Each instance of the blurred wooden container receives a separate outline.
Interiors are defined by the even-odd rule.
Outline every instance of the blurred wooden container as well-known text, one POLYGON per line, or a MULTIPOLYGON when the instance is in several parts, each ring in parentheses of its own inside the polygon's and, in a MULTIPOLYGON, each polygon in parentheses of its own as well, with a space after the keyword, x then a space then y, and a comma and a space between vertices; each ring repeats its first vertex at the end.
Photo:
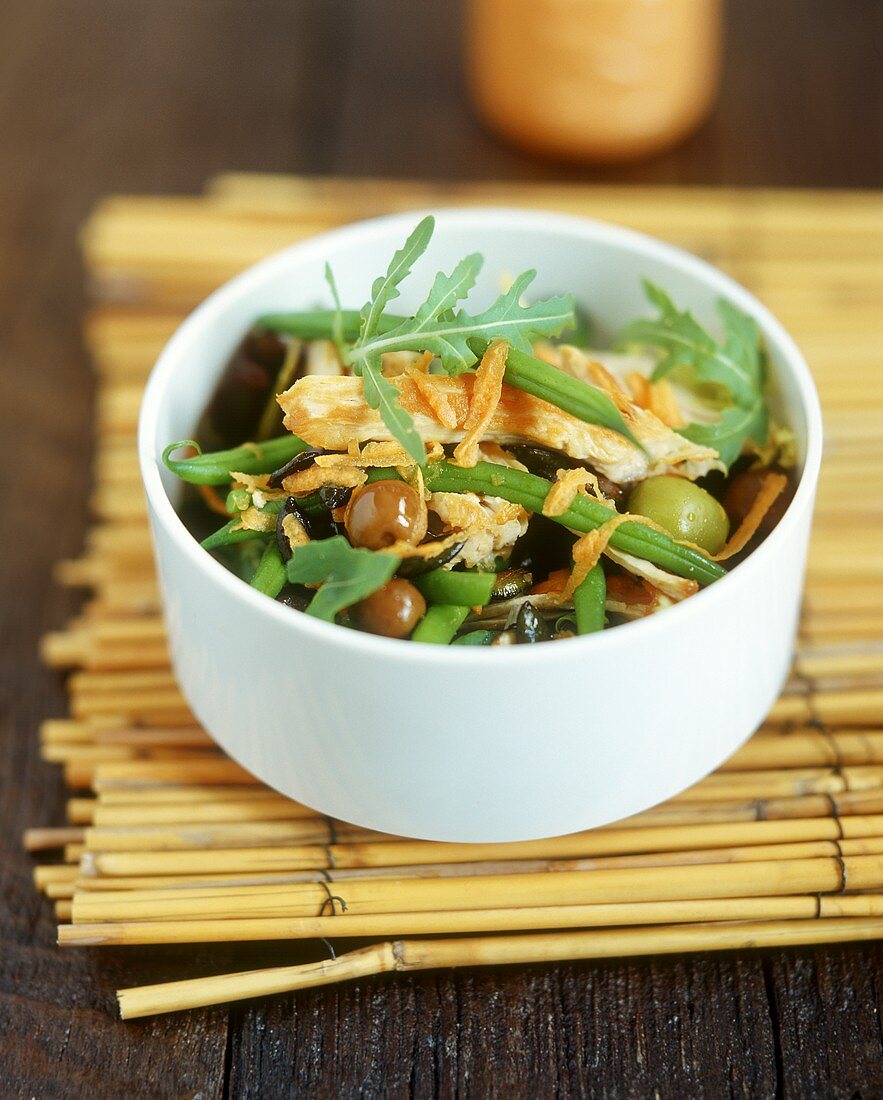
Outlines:
POLYGON ((721 0, 467 0, 467 68, 472 99, 485 121, 505 138, 538 154, 580 161, 620 161, 647 156, 679 143, 707 116, 719 84, 723 17, 721 0))

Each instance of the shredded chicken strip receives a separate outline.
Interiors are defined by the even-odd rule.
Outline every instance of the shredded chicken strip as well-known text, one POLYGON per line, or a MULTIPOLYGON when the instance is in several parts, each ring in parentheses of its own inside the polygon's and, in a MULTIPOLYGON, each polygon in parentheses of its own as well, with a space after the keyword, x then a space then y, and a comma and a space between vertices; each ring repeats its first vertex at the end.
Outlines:
POLYGON ((724 548, 712 558, 718 562, 726 560, 741 552, 755 535, 769 510, 787 486, 787 478, 784 474, 774 471, 768 471, 751 507, 737 530, 729 539, 724 548))
POLYGON ((530 514, 521 506, 496 497, 480 496, 474 493, 432 493, 428 506, 450 530, 465 540, 464 545, 449 565, 462 562, 469 566, 477 566, 508 550, 526 532, 530 514))
POLYGON ((546 517, 556 517, 564 514, 573 503, 577 496, 587 488, 591 488, 594 498, 615 511, 615 504, 603 496, 597 476, 584 468, 558 469, 556 479, 549 491, 544 502, 542 512, 546 517))
POLYGON ((602 368, 607 378, 615 383, 621 391, 634 397, 635 403, 651 410, 672 427, 679 427, 692 422, 707 424, 716 422, 720 417, 720 408, 704 400, 690 387, 673 381, 669 377, 653 384, 650 380, 656 365, 654 358, 637 355, 626 355, 603 351, 586 351, 567 345, 544 344, 534 351, 546 361, 573 376, 596 385, 598 368, 602 368), (646 387, 639 382, 643 377, 646 387))
POLYGON ((684 578, 668 572, 653 564, 628 553, 611 548, 608 544, 604 551, 605 555, 634 575, 647 581, 655 588, 662 592, 672 600, 678 602, 696 593, 699 586, 695 580, 684 578))
POLYGON ((479 445, 501 400, 503 381, 509 348, 505 341, 499 340, 491 343, 481 360, 475 375, 469 410, 464 426, 465 435, 455 449, 454 460, 458 465, 465 467, 475 466, 481 457, 479 445))
MULTIPOLYGON (((576 460, 586 462, 616 484, 626 484, 659 474, 675 472, 694 480, 714 469, 723 469, 715 450, 692 443, 663 424, 656 416, 633 403, 610 377, 617 394, 615 400, 629 428, 646 448, 643 452, 619 432, 597 425, 589 424, 537 398, 503 383, 500 399, 484 434, 484 440, 503 444, 526 441, 562 451, 576 460)), ((285 414, 285 427, 315 447, 343 451, 351 440, 388 440, 391 434, 378 413, 366 404, 361 378, 303 378, 277 399, 285 414)), ((455 377, 426 375, 418 388, 413 379, 403 375, 389 380, 400 390, 400 404, 412 417, 420 437, 442 443, 460 442, 469 414, 475 375, 466 374, 455 377), (442 425, 425 395, 426 386, 443 395, 456 416, 457 429, 442 425)))
POLYGON ((573 546, 572 553, 574 564, 564 593, 570 597, 578 586, 582 583, 608 547, 610 539, 620 525, 632 518, 625 514, 613 514, 609 521, 581 536, 573 546))

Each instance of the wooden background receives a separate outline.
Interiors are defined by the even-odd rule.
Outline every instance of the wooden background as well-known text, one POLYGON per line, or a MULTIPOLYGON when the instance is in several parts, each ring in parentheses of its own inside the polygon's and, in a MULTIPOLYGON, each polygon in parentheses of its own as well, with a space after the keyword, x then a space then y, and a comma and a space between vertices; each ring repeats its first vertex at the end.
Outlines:
MULTIPOLYGON (((62 684, 36 662, 37 638, 72 612, 71 596, 50 582, 53 562, 80 549, 89 476, 92 382, 79 339, 83 292, 76 227, 101 193, 124 191, 197 191, 210 174, 229 168, 334 174, 868 187, 883 185, 883 4, 876 0, 732 0, 727 74, 720 104, 708 125, 678 151, 639 166, 590 172, 532 161, 497 144, 471 118, 458 67, 459 13, 452 0, 4 0, 0 12, 0 457, 6 490, 0 512, 0 1096, 18 1097, 366 1095, 875 1097, 883 1095, 883 1039, 879 1017, 883 980, 883 947, 859 947, 400 976, 176 1018, 123 1025, 113 1018, 113 988, 174 975, 183 958, 189 975, 225 967, 216 949, 59 953, 49 910, 30 887, 31 863, 17 848, 24 825, 60 822, 63 793, 58 772, 37 760, 35 729, 41 717, 63 713, 62 684)), ((297 957, 296 950, 267 947, 236 953, 237 966, 297 957)))

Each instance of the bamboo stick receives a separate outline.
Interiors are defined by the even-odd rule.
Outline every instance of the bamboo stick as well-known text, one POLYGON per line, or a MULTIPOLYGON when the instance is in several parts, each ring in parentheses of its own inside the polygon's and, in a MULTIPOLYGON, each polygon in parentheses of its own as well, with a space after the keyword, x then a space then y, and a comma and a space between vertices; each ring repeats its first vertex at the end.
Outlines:
POLYGON ((709 849, 560 860, 521 859, 503 862, 445 863, 381 866, 348 870, 337 868, 329 878, 325 872, 305 871, 286 874, 254 874, 247 876, 191 876, 179 878, 156 876, 131 879, 62 879, 46 886, 47 895, 55 897, 72 897, 83 891, 98 893, 106 900, 131 900, 131 892, 157 890, 180 899, 192 896, 192 891, 211 887, 213 897, 249 897, 265 887, 277 888, 304 883, 333 883, 336 890, 349 881, 369 879, 439 879, 472 876, 479 878, 501 875, 548 875, 616 869, 642 869, 810 859, 825 857, 837 857, 883 855, 883 837, 851 840, 824 840, 799 843, 776 843, 763 846, 709 849), (120 883, 126 887, 114 890, 120 883))
POLYGON ((212 804, 221 799, 232 804, 250 801, 269 801, 274 798, 283 805, 292 802, 287 797, 259 784, 245 786, 202 784, 197 785, 168 783, 163 785, 142 787, 128 786, 105 786, 98 793, 96 803, 103 808, 114 806, 145 806, 178 804, 183 807, 199 804, 212 804))
POLYGON ((168 784, 177 786, 204 782, 212 785, 257 786, 260 782, 247 771, 229 759, 187 761, 180 765, 163 762, 143 761, 102 765, 97 768, 95 774, 95 789, 99 791, 115 787, 142 788, 168 784))
POLYGON ((96 810, 98 804, 95 799, 77 798, 67 800, 66 807, 67 819, 71 825, 83 826, 93 824, 96 810))
POLYGON ((30 852, 38 852, 65 848, 66 844, 82 842, 83 837, 83 830, 75 827, 54 827, 52 828, 32 828, 25 831, 23 839, 23 847, 30 852))
MULTIPOLYGON (((851 839, 880 835, 882 817, 875 815, 841 819, 839 823, 829 818, 698 825, 600 830, 560 838, 506 845, 449 845, 398 839, 387 842, 365 840, 361 843, 314 845, 301 836, 302 844, 244 848, 238 835, 236 848, 196 849, 90 851, 90 870, 102 875, 181 874, 208 872, 288 871, 330 866, 345 868, 462 861, 544 858, 578 858, 757 844, 837 839, 841 834, 851 839)), ((120 834, 120 842, 125 843, 126 834, 120 834)))
POLYGON ((306 817, 298 819, 244 822, 201 823, 176 827, 172 825, 149 828, 86 828, 83 837, 86 850, 93 853, 138 852, 201 851, 207 854, 215 849, 264 847, 268 845, 301 842, 306 844, 331 842, 336 838, 340 841, 375 838, 387 835, 318 817, 306 817))
MULTIPOLYGON (((834 896, 759 897, 642 903, 624 903, 512 909, 373 914, 346 917, 346 935, 356 937, 479 933, 629 926, 652 926, 679 923, 762 920, 829 919, 841 917, 883 917, 883 895, 834 896)), ((223 921, 136 921, 116 923, 74 924, 58 928, 59 946, 113 946, 180 943, 205 943, 324 938, 340 934, 334 915, 296 918, 239 918, 223 921)))
POLYGON ((200 874, 97 877, 86 874, 68 883, 72 893, 80 891, 123 894, 131 890, 172 890, 184 896, 193 887, 210 886, 220 891, 231 888, 318 882, 340 883, 361 878, 437 878, 507 874, 552 873, 617 868, 641 868, 810 858, 843 855, 873 855, 883 853, 883 837, 871 837, 843 841, 825 840, 750 846, 569 859, 544 859, 530 858, 502 861, 401 864, 335 869, 332 873, 320 866, 298 871, 200 874))
POLYGON ((814 698, 813 709, 817 718, 825 724, 883 724, 883 690, 865 690, 840 693, 834 692, 817 694, 814 698))
POLYGON ((45 864, 36 867, 33 873, 34 883, 38 889, 43 890, 51 883, 62 882, 69 882, 73 884, 79 876, 79 868, 65 864, 59 865, 49 865, 45 864))
MULTIPOLYGON (((454 909, 499 908, 634 901, 676 900, 839 891, 845 878, 851 889, 878 890, 883 886, 883 857, 875 855, 720 865, 606 870, 443 879, 363 879, 347 882, 344 897, 346 909, 340 914, 341 928, 346 914, 454 909)), ((168 919, 229 918, 243 916, 306 916, 320 914, 328 904, 329 892, 321 885, 301 884, 292 886, 255 888, 243 896, 227 890, 221 897, 211 890, 190 892, 187 897, 169 897, 167 892, 130 891, 123 900, 109 900, 102 894, 79 894, 73 900, 73 922, 137 919, 168 919)))
POLYGON ((841 730, 829 732, 810 727, 785 733, 761 733, 756 735, 720 768, 721 772, 828 765, 845 764, 845 765, 883 763, 883 732, 841 730))
POLYGON ((178 689, 177 682, 171 670, 137 670, 135 671, 105 672, 81 671, 72 675, 67 683, 72 695, 112 694, 154 690, 162 692, 178 689))
MULTIPOLYGON (((249 833, 234 832, 240 847, 233 849, 204 849, 207 859, 217 858, 219 867, 229 858, 229 870, 240 870, 248 860, 254 869, 269 859, 285 859, 287 870, 319 868, 347 869, 424 864, 542 859, 575 859, 696 850, 817 841, 851 840, 883 836, 883 815, 869 815, 836 821, 830 818, 699 825, 596 830, 543 840, 510 843, 464 844, 405 840, 366 840, 367 832, 350 827, 350 841, 325 843, 329 830, 321 831, 322 844, 279 845, 251 852, 244 850, 249 833)), ((157 853, 159 849, 124 847, 132 834, 124 830, 109 840, 92 838, 96 830, 86 830, 84 837, 88 852, 99 853, 119 852, 121 856, 137 858, 141 852, 157 853)), ((306 837, 317 825, 308 821, 299 832, 306 837)), ((102 859, 101 866, 107 867, 108 859, 102 859)))
MULTIPOLYGON (((50 882, 45 885, 43 892, 48 899, 56 901, 61 900, 65 900, 72 901, 75 891, 75 885, 74 881, 68 881, 60 880, 56 882, 50 882)), ((65 919, 70 920, 70 915, 65 919)))
POLYGON ((323 820, 307 807, 274 794, 269 794, 266 798, 243 801, 203 801, 187 804, 174 803, 153 805, 96 805, 91 818, 93 825, 103 828, 156 826, 160 825, 179 826, 195 824, 262 822, 311 819, 315 828, 316 820, 323 820))
POLYGON ((127 1019, 286 992, 392 971, 407 971, 475 965, 530 964, 554 961, 672 953, 873 940, 883 936, 883 918, 832 918, 825 920, 778 921, 662 926, 650 933, 644 928, 466 939, 402 941, 377 945, 330 960, 300 966, 276 968, 120 990, 118 996, 122 1018, 127 1019))

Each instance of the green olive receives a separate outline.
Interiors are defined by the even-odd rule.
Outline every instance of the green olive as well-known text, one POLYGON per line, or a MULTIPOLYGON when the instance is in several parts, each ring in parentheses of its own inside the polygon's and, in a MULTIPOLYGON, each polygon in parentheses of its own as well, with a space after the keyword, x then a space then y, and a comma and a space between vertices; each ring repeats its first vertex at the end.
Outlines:
POLYGON ((723 506, 704 489, 684 478, 674 475, 661 475, 644 480, 631 493, 628 500, 628 512, 647 517, 668 532, 672 537, 694 543, 713 555, 724 546, 729 533, 729 522, 723 506))

